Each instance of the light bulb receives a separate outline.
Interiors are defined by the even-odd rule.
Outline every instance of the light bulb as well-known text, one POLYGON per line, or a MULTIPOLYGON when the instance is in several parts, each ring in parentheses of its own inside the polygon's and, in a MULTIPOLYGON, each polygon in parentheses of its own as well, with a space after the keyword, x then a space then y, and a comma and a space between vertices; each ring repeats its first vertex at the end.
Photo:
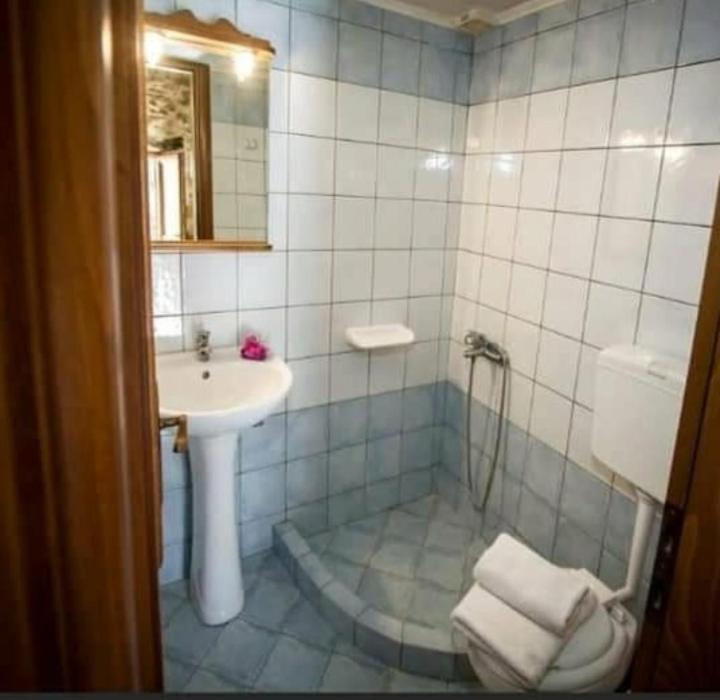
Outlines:
POLYGON ((163 56, 164 50, 164 40, 162 36, 156 32, 146 32, 144 39, 144 51, 146 63, 153 66, 157 64, 163 56))
POLYGON ((237 78, 240 82, 244 82, 253 73, 255 62, 255 55, 250 51, 242 51, 234 54, 233 61, 234 70, 237 78))

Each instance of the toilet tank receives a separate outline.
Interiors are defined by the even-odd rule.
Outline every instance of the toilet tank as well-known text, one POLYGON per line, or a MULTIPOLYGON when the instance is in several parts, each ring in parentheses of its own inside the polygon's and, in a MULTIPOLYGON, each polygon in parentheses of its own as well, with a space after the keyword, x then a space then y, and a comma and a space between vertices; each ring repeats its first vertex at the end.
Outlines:
POLYGON ((595 458, 643 491, 661 502, 665 501, 687 370, 687 362, 638 346, 611 346, 600 352, 597 360, 591 448, 595 458))

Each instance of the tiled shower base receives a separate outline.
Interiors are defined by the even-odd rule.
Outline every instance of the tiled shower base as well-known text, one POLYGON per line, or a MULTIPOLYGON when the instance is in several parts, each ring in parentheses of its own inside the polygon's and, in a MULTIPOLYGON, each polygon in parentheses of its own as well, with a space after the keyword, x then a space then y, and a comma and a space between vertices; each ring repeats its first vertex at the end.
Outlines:
POLYGON ((472 568, 487 544, 479 535, 479 517, 462 509, 457 509, 435 494, 304 539, 290 522, 275 525, 274 548, 298 586, 339 633, 365 653, 392 667, 408 672, 448 680, 470 680, 475 678, 464 651, 464 640, 452 631, 449 613, 472 584, 472 568))

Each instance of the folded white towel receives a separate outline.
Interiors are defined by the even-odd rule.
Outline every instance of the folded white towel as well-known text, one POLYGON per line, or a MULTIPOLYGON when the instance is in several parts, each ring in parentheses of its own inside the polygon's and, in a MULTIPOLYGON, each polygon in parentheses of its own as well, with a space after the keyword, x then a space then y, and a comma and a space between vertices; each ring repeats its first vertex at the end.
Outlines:
POLYGON ((587 584, 572 570, 560 568, 547 561, 523 544, 509 535, 502 533, 484 553, 473 568, 473 576, 479 585, 540 626, 560 637, 568 637, 587 617, 588 598, 593 599, 590 610, 594 609, 595 595, 587 584))
POLYGON ((536 624, 478 585, 474 585, 450 615, 456 628, 488 656, 489 666, 498 665, 519 686, 526 689, 536 689, 546 674, 548 669, 560 652, 566 641, 536 624))

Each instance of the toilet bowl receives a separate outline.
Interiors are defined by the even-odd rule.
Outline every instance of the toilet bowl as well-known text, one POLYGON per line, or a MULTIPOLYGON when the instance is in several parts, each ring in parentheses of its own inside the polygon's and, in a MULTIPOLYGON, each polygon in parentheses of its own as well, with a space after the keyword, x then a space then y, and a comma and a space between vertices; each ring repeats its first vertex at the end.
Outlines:
MULTIPOLYGON (((609 692, 617 689, 625 676, 632 658, 637 630, 637 622, 624 607, 613 602, 609 610, 602 603, 612 598, 612 592, 601 582, 584 569, 579 572, 595 592, 600 602, 591 616, 579 627, 568 641, 538 687, 537 691, 572 692, 609 692)), ((487 690, 498 692, 523 692, 525 689, 516 684, 489 655, 468 641, 468 658, 478 678, 487 690)))

